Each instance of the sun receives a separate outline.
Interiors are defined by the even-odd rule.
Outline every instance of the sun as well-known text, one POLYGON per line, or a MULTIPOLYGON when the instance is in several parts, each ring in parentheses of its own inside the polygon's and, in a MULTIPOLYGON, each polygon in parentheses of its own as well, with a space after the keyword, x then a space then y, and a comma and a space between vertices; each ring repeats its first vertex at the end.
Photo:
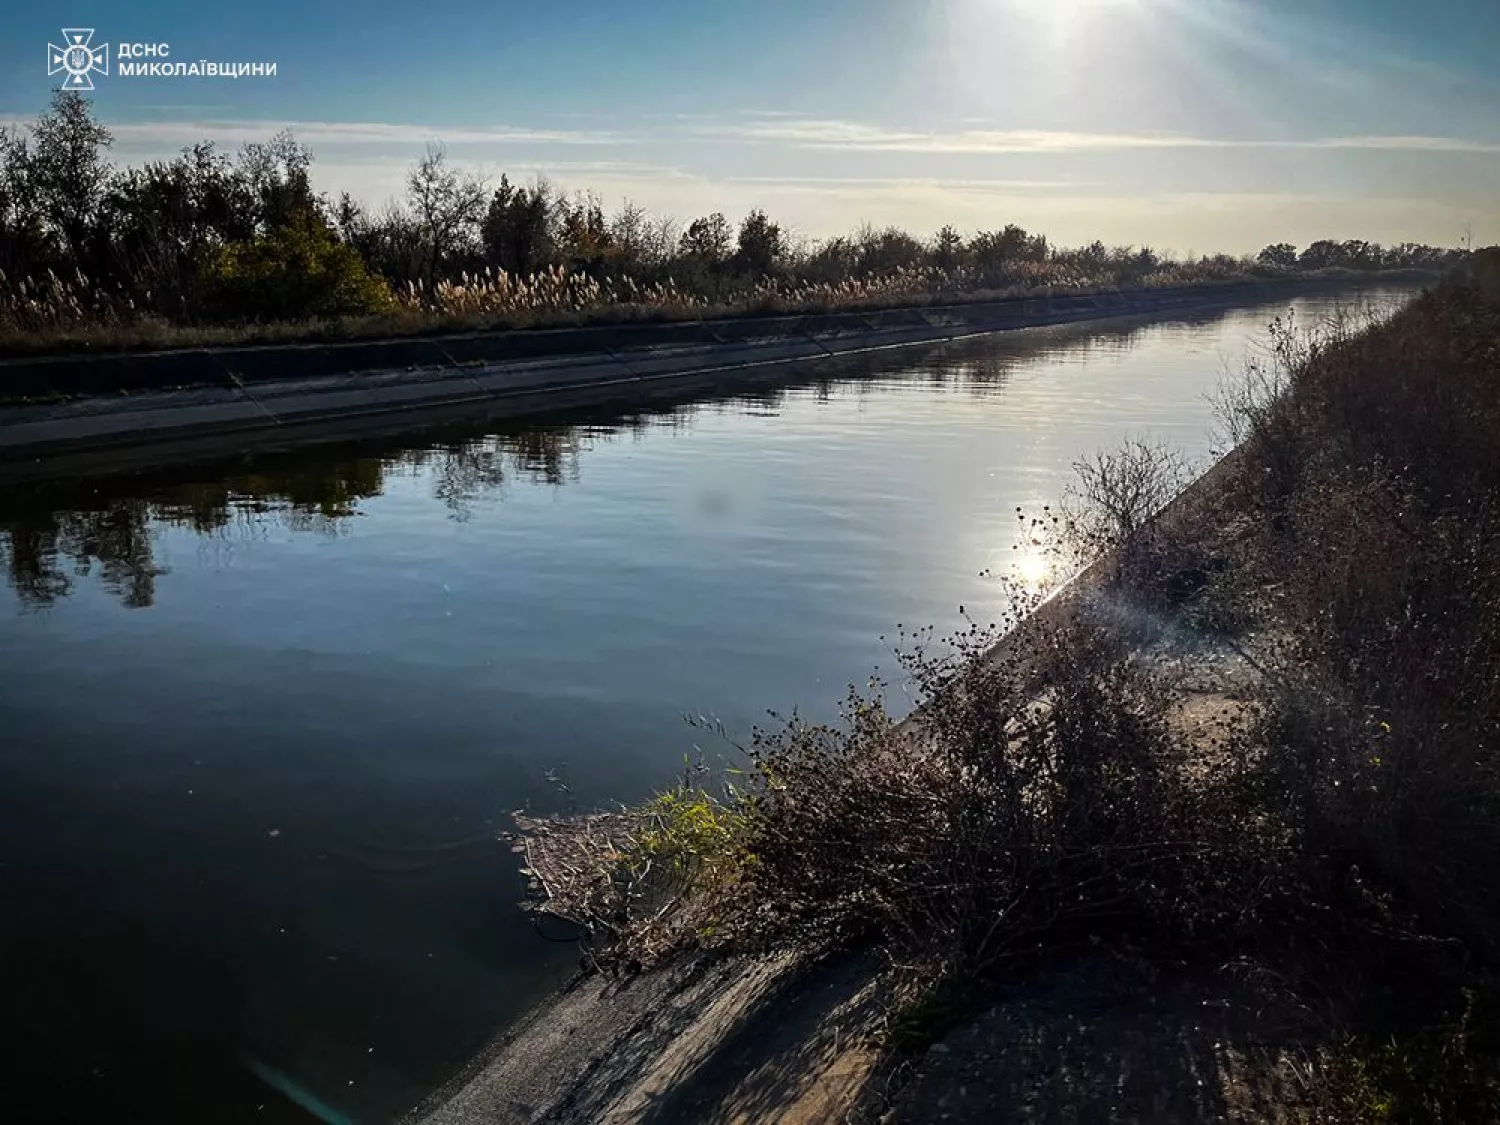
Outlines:
POLYGON ((1143 7, 1148 0, 998 0, 1003 4, 1010 4, 1027 12, 1051 16, 1060 19, 1078 19, 1143 7))
POLYGON ((1141 12, 1152 0, 994 0, 1001 7, 1023 17, 1038 30, 1055 37, 1067 37, 1096 30, 1120 17, 1141 12))

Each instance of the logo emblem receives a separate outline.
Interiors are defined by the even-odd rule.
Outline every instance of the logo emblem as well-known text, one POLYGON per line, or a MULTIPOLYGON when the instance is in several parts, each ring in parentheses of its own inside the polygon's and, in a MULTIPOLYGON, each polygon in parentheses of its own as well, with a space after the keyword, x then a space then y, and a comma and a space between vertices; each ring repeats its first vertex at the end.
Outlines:
POLYGON ((107 76, 109 72, 108 44, 103 44, 97 47, 91 45, 94 29, 65 29, 62 30, 65 46, 48 45, 48 76, 65 71, 67 76, 61 84, 62 89, 89 91, 95 90, 90 74, 96 72, 107 76))

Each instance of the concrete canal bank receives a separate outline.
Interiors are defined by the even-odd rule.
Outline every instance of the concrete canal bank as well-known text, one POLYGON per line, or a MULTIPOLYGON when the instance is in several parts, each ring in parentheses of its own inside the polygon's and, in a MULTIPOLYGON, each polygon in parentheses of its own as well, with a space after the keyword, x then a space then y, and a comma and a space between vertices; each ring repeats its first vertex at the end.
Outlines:
POLYGON ((0 361, 0 394, 12 404, 0 407, 0 480, 38 479, 103 467, 130 467, 180 457, 238 452, 353 436, 396 423, 405 426, 466 416, 507 417, 588 406, 635 405, 664 392, 725 391, 825 365, 830 360, 888 349, 932 344, 995 332, 1107 318, 1194 312, 1328 290, 1329 283, 1286 281, 1096 295, 1058 296, 869 312, 465 335, 403 340, 0 361))

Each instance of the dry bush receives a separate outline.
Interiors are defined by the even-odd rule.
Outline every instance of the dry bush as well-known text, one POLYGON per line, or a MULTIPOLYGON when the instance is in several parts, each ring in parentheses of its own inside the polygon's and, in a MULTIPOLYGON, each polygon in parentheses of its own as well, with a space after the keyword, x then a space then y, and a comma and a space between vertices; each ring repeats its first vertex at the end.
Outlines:
POLYGON ((1076 482, 1068 491, 1070 520, 1077 533, 1083 536, 1089 549, 1098 554, 1129 542, 1180 492, 1190 477, 1189 467, 1179 452, 1163 442, 1138 437, 1125 440, 1116 448, 1073 463, 1076 482))
POLYGON ((1101 560, 1096 581, 1114 610, 1114 627, 1136 645, 1148 644, 1165 630, 1185 626, 1201 631, 1232 634, 1244 628, 1242 597, 1228 573, 1218 528, 1205 526, 1202 519, 1166 518, 1167 509, 1197 472, 1177 450, 1161 441, 1132 437, 1116 447, 1075 463, 1075 483, 1069 487, 1061 521, 1063 535, 1075 557, 1101 560), (1204 596, 1211 589, 1214 594, 1230 593, 1236 604, 1228 607, 1223 597, 1204 596))
POLYGON ((839 725, 812 725, 795 718, 754 736, 741 786, 723 797, 684 787, 647 806, 594 883, 606 892, 572 918, 592 931, 597 956, 633 966, 694 946, 757 948, 793 942, 804 949, 872 942, 900 965, 983 977, 1009 956, 1035 947, 1130 933, 1181 936, 1239 925, 1264 899, 1256 872, 1276 853, 1244 806, 1229 775, 1188 768, 1187 750, 1168 721, 1171 687, 1109 630, 1078 618, 1038 629, 1013 659, 994 659, 995 633, 974 626, 940 646, 921 633, 900 656, 920 703, 910 724, 891 716, 878 689, 850 693, 839 725), (683 881, 672 864, 685 855, 693 876, 683 881), (650 864, 666 879, 655 883, 641 874, 650 864))
POLYGON ((742 846, 747 808, 733 787, 713 788, 701 766, 686 770, 682 781, 639 807, 562 819, 517 818, 536 911, 571 921, 582 929, 591 963, 607 972, 632 971, 694 946, 711 946, 735 935, 717 932, 725 901, 736 893, 747 857, 742 846))
MULTIPOLYGON (((1500 953, 1494 874, 1500 867, 1500 445, 1500 383, 1494 376, 1500 312, 1471 287, 1453 285, 1425 297, 1384 326, 1311 350, 1301 358, 1288 393, 1299 456, 1288 494, 1262 497, 1263 532, 1249 551, 1250 564, 1274 594, 1280 639, 1268 655, 1276 670, 1276 723, 1266 767, 1281 802, 1274 809, 1302 832, 1307 863, 1334 880, 1352 868, 1415 912, 1423 924, 1500 953)), ((1252 442, 1246 471, 1273 474, 1277 450, 1252 442)))

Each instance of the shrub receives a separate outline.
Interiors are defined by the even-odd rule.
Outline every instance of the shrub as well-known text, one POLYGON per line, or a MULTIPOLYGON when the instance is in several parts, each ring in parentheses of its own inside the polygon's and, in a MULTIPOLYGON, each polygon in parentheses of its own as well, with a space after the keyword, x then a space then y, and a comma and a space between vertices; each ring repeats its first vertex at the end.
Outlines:
POLYGON ((1189 478, 1188 467, 1178 452, 1164 443, 1144 438, 1130 438, 1114 449, 1073 463, 1077 483, 1068 491, 1072 507, 1069 513, 1073 526, 1093 553, 1101 553, 1129 541, 1180 492, 1189 478))
POLYGON ((1243 816, 1230 778, 1186 768, 1185 750, 1168 720, 1169 686, 1109 631, 1078 618, 1041 629, 1024 651, 1045 657, 996 661, 990 654, 998 634, 973 626, 942 647, 920 634, 900 656, 920 702, 909 724, 890 715, 878 684, 848 696, 840 725, 809 724, 796 717, 753 737, 742 787, 721 797, 678 788, 635 811, 607 870, 595 871, 595 884, 611 890, 571 916, 591 930, 600 956, 633 965, 696 946, 762 947, 794 941, 806 949, 872 941, 899 962, 983 976, 1010 954, 1035 944, 1124 931, 1180 934, 1221 928, 1255 909, 1256 827, 1243 816))
POLYGON ((210 251, 204 272, 211 313, 219 319, 239 321, 292 320, 361 316, 390 311, 395 303, 385 282, 371 275, 354 249, 339 242, 326 222, 309 208, 296 211, 285 224, 248 242, 227 243, 210 251))

